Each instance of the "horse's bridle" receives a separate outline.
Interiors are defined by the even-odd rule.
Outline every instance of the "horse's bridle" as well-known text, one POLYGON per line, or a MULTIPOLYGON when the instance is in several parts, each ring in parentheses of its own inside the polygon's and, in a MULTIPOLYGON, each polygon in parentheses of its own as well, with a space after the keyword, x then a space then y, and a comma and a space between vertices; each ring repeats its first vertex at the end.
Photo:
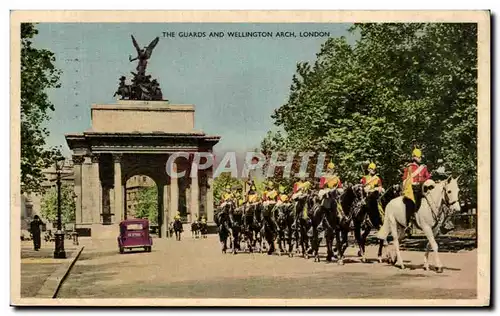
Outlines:
POLYGON ((457 203, 459 203, 458 198, 454 201, 452 202, 449 201, 449 196, 446 190, 446 186, 444 186, 443 189, 445 196, 445 201, 448 207, 450 207, 457 203))

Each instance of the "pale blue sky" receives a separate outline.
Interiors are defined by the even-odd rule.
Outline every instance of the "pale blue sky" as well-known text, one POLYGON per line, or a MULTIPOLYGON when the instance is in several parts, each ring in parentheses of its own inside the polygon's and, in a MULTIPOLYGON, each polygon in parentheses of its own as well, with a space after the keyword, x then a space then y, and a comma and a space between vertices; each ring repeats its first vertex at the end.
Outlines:
POLYGON ((56 54, 56 64, 63 72, 61 79, 62 87, 49 92, 49 96, 56 108, 48 127, 51 134, 48 140, 48 145, 62 145, 65 155, 70 154, 63 134, 83 131, 90 128, 90 105, 96 103, 115 103, 113 96, 120 76, 131 77, 130 71, 135 71, 136 62, 130 63, 127 56, 136 54, 130 36, 134 35, 141 47, 146 45, 158 35, 160 40, 148 64, 148 72, 159 81, 165 98, 174 104, 192 104, 196 105, 195 128, 209 134, 222 136, 215 150, 244 150, 254 148, 273 125, 270 116, 274 110, 286 102, 297 62, 314 60, 326 37, 312 38, 222 38, 164 38, 161 32, 232 31, 293 31, 297 34, 301 31, 329 31, 331 37, 347 36, 351 42, 355 41, 347 31, 349 24, 222 24, 168 23, 156 24, 112 23, 86 24, 41 23, 37 26, 39 32, 34 41, 36 47, 49 49, 56 54))

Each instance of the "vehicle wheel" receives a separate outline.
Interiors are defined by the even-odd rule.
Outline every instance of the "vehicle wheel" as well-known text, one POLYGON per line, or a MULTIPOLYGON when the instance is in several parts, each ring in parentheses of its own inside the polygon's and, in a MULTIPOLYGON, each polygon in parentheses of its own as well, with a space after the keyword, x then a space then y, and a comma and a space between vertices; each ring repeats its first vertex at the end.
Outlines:
POLYGON ((151 246, 147 246, 149 247, 146 247, 146 251, 149 252, 151 252, 151 246))
POLYGON ((124 248, 123 247, 119 247, 119 251, 121 255, 122 254, 124 253, 124 248))

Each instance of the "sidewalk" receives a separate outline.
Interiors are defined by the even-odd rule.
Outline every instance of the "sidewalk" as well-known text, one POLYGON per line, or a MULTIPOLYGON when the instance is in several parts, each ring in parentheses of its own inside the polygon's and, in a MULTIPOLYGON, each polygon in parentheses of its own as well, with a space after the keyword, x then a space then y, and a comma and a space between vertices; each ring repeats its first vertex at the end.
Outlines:
POLYGON ((26 242, 25 241, 21 242, 21 297, 35 297, 51 274, 55 272, 60 265, 69 261, 72 254, 78 248, 70 240, 65 241, 65 249, 67 259, 54 259, 53 256, 55 246, 53 242, 42 242, 41 249, 38 251, 34 251, 32 241, 26 242))

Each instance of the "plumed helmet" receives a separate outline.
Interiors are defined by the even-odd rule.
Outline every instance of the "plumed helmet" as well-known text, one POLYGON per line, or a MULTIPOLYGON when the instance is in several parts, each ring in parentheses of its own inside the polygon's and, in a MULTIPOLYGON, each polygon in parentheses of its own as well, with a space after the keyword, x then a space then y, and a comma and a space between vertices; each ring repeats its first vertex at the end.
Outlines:
POLYGON ((376 164, 372 162, 368 165, 368 169, 370 169, 375 170, 376 168, 376 164))
POLYGON ((330 170, 334 169, 335 167, 334 163, 330 161, 327 166, 327 169, 330 170))
POLYGON ((412 153, 413 156, 416 157, 420 158, 422 157, 422 153, 420 149, 416 148, 415 148, 412 153))

